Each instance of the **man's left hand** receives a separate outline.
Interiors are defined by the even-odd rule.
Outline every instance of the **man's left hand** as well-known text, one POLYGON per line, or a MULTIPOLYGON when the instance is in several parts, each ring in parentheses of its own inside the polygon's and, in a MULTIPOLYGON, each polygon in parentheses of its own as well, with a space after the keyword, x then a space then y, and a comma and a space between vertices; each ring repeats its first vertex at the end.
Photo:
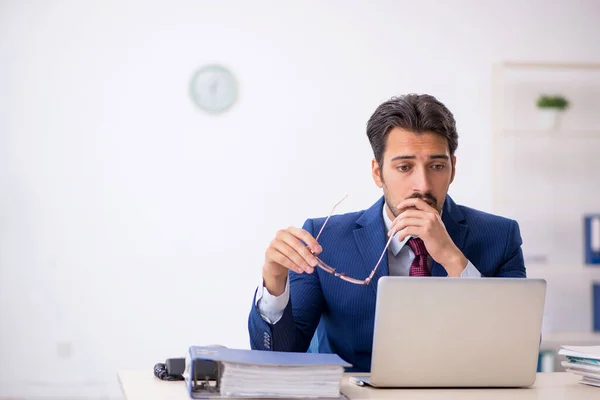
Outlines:
POLYGON ((454 243, 448 233, 437 210, 423 200, 418 198, 411 198, 403 201, 397 205, 397 210, 405 210, 393 221, 388 235, 393 235, 397 232, 401 232, 398 238, 401 243, 408 236, 416 236, 423 240, 427 250, 433 259, 445 268, 449 276, 460 276, 462 272, 466 267, 468 262, 466 258, 454 243))

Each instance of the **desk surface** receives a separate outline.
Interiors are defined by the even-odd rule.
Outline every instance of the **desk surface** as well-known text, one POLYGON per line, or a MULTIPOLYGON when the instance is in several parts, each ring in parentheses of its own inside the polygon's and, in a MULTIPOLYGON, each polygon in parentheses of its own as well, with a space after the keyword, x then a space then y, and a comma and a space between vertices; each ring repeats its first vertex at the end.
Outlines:
MULTIPOLYGON (((342 386, 342 392, 351 399, 471 399, 475 400, 486 399, 492 400, 499 399, 519 400, 524 399, 572 399, 583 400, 600 398, 600 388, 585 385, 578 383, 581 378, 569 373, 537 373, 536 383, 529 388, 505 389, 378 389, 357 386, 349 383, 348 378, 354 374, 349 373, 344 376, 342 386)), ((183 381, 168 382, 157 379, 150 372, 124 371, 118 374, 122 389, 127 400, 190 400, 183 381)))

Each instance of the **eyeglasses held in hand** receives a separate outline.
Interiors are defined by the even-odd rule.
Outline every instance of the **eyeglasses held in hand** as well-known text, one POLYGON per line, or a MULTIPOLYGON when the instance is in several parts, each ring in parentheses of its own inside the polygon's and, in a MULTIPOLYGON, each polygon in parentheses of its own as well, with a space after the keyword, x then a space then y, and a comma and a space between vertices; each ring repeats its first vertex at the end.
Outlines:
MULTIPOLYGON (((371 281, 388 248, 390 243, 394 236, 392 235, 388 240, 379 259, 377 263, 368 277, 363 280, 356 279, 348 276, 342 272, 337 272, 337 270, 327 264, 322 260, 311 250, 311 252, 317 260, 317 266, 326 272, 335 276, 343 280, 354 284, 361 285, 368 285, 371 281)), ((327 223, 329 219, 338 205, 344 201, 349 195, 345 195, 339 202, 335 204, 331 211, 329 215, 324 222, 320 230, 315 238, 317 242, 327 223)))

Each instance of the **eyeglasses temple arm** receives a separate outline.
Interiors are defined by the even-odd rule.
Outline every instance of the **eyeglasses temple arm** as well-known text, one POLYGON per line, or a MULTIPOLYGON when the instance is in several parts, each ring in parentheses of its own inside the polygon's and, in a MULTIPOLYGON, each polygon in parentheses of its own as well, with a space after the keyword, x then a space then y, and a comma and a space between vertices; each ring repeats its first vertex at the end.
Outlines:
POLYGON ((323 230, 329 219, 338 205, 344 201, 348 196, 348 194, 346 194, 343 198, 334 205, 330 213, 323 224, 316 237, 315 239, 317 242, 323 230))
POLYGON ((376 265, 369 276, 365 280, 365 282, 370 283, 374 275, 386 252, 390 244, 394 237, 394 235, 392 235, 388 240, 384 249, 376 265))

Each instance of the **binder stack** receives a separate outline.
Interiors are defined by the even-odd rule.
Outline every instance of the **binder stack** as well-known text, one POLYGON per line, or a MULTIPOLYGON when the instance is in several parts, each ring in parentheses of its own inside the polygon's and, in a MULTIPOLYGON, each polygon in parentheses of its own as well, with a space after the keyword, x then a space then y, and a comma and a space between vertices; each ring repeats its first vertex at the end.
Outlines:
POLYGON ((561 365, 566 368, 566 371, 582 376, 580 383, 588 385, 600 387, 600 346, 560 346, 562 347, 558 354, 566 356, 567 360, 562 362, 561 365))
POLYGON ((191 346, 187 357, 185 377, 188 391, 191 397, 196 399, 213 398, 284 398, 345 399, 340 390, 344 367, 352 366, 334 354, 298 353, 191 346))

